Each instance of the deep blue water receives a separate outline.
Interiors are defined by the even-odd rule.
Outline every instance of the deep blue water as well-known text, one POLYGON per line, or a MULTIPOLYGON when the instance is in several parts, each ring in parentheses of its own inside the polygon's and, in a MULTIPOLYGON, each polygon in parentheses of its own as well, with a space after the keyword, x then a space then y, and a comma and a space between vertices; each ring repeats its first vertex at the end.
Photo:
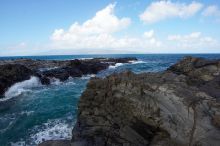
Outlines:
MULTIPOLYGON (((77 103, 81 94, 85 89, 86 85, 89 80, 90 76, 86 76, 81 78, 72 78, 65 82, 54 81, 53 85, 45 86, 40 85, 36 80, 32 80, 28 83, 25 83, 14 86, 13 90, 9 95, 13 94, 18 96, 11 98, 12 101, 6 109, 0 109, 0 146, 12 146, 16 145, 23 146, 34 146, 43 141, 43 140, 56 139, 71 139, 71 130, 76 119, 77 109, 77 103)), ((144 55, 131 54, 127 55, 79 55, 57 56, 37 56, 15 57, 1 57, 0 60, 5 59, 27 58, 36 59, 54 59, 59 60, 79 58, 108 57, 137 57, 139 61, 129 64, 119 64, 101 72, 96 76, 103 77, 114 72, 119 72, 125 70, 131 70, 137 73, 146 72, 153 72, 165 70, 166 68, 175 63, 183 57, 189 55, 189 54, 180 55, 182 54, 152 54, 144 55)), ((195 54, 191 56, 220 59, 220 54, 195 54)), ((0 101, 6 103, 9 101, 0 101)))

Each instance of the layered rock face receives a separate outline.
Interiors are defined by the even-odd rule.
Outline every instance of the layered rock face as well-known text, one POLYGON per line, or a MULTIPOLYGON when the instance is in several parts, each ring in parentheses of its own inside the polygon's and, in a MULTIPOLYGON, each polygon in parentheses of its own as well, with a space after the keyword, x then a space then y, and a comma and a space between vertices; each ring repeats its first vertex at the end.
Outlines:
MULTIPOLYGON (((98 78, 94 78, 88 83, 87 88, 82 95, 79 102, 79 110, 77 122, 73 130, 72 140, 67 144, 73 146, 160 146, 219 146, 220 142, 220 102, 218 101, 220 90, 220 61, 216 60, 211 61, 198 58, 187 57, 178 63, 172 66, 166 71, 158 73, 153 73, 135 74, 129 71, 118 74, 114 74, 103 79, 98 78)), ((46 145, 54 145, 58 142, 54 141, 46 145)))

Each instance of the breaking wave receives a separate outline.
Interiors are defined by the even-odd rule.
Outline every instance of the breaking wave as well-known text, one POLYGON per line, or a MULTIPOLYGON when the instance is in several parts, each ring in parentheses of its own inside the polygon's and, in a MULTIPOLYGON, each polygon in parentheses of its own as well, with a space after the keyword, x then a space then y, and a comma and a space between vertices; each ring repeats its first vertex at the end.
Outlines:
POLYGON ((81 79, 86 80, 90 79, 91 78, 97 76, 94 74, 87 74, 89 75, 85 75, 81 77, 81 79))
POLYGON ((67 139, 71 139, 72 133, 72 125, 68 124, 61 120, 54 120, 44 124, 43 125, 40 129, 40 127, 36 127, 36 129, 39 131, 36 133, 31 135, 31 141, 35 143, 36 144, 38 144, 46 140, 50 140, 67 139))
POLYGON ((138 61, 128 61, 133 64, 138 64, 145 63, 147 62, 140 60, 136 60, 138 61))
POLYGON ((61 80, 54 77, 52 78, 50 78, 50 84, 53 85, 59 85, 63 83, 60 81, 61 80))
POLYGON ((5 98, 2 98, 0 101, 2 101, 10 99, 10 98, 18 96, 26 92, 30 92, 32 88, 41 86, 42 85, 39 78, 34 76, 30 76, 32 77, 28 80, 27 80, 20 82, 16 83, 9 88, 5 93, 5 95, 4 93, 5 98))
POLYGON ((115 65, 111 65, 110 64, 109 69, 113 69, 118 67, 124 65, 123 63, 116 63, 115 65))
POLYGON ((44 141, 51 140, 58 140, 67 139, 71 139, 72 133, 72 122, 69 124, 63 120, 59 119, 55 119, 57 120, 50 120, 49 122, 45 123, 44 124, 40 126, 36 126, 32 131, 29 139, 27 140, 29 141, 28 143, 22 140, 12 143, 10 144, 13 146, 35 146, 44 141))

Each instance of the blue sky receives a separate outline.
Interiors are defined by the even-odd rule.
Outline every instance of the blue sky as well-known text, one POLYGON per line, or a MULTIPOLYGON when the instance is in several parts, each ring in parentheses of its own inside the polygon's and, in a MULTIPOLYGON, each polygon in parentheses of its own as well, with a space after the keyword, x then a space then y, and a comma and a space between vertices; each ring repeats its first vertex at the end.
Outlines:
POLYGON ((197 1, 181 0, 149 1, 143 0, 139 1, 129 0, 118 1, 100 0, 95 0, 91 1, 87 0, 18 0, 0 0, 0 56, 33 55, 71 54, 104 53, 220 53, 220 2, 217 0, 204 1, 204 0, 197 1))

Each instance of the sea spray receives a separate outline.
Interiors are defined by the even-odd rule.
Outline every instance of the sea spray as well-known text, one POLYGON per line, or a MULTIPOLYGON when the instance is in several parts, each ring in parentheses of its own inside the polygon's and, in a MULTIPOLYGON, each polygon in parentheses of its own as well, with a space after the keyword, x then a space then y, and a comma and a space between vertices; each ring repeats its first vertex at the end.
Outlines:
POLYGON ((54 77, 53 77, 51 78, 50 79, 50 84, 55 85, 59 85, 63 83, 60 81, 61 80, 54 77))
POLYGON ((2 101, 3 100, 7 100, 13 97, 19 96, 20 95, 24 93, 24 92, 28 92, 31 91, 32 88, 41 86, 42 85, 39 78, 34 76, 30 76, 32 77, 28 80, 27 80, 20 82, 16 83, 9 88, 5 93, 4 96, 6 97, 0 100, 2 101))
POLYGON ((147 63, 145 61, 139 60, 137 61, 129 61, 129 63, 136 64, 147 63))
POLYGON ((116 63, 115 65, 111 65, 110 64, 109 69, 114 69, 118 67, 123 65, 123 63, 116 63))

